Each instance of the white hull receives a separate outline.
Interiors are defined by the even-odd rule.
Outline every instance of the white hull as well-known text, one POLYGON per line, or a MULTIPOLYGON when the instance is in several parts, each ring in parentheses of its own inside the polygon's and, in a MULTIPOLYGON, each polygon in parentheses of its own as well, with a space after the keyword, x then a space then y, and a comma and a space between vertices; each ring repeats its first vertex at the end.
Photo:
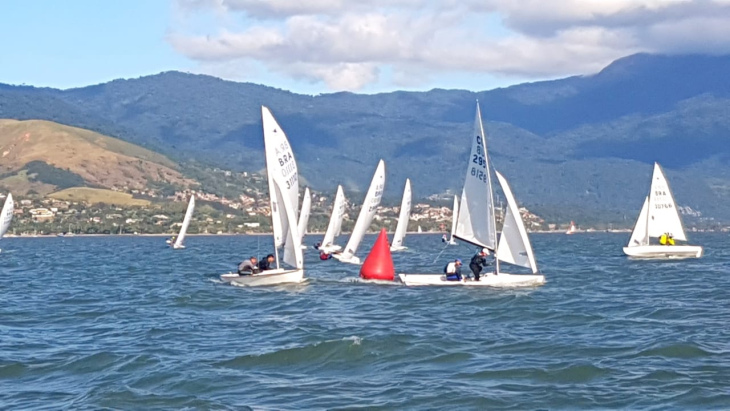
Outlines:
POLYGON ((409 248, 404 246, 396 247, 391 246, 390 249, 391 252, 395 252, 407 250, 409 248))
POLYGON ((327 254, 330 254, 336 251, 340 251, 342 248, 341 246, 337 245, 332 245, 328 246, 321 246, 319 249, 319 251, 321 251, 327 254))
POLYGON ((284 269, 277 269, 273 270, 268 270, 258 274, 240 276, 236 273, 229 273, 221 275, 221 280, 228 283, 241 286, 263 286, 283 284, 294 283, 300 283, 304 281, 304 269, 298 269, 290 270, 284 269))
POLYGON ((361 265, 361 261, 358 256, 353 256, 349 258, 343 258, 345 257, 341 254, 332 254, 333 258, 334 258, 340 261, 340 262, 353 264, 357 265, 361 265))
POLYGON ((183 245, 179 245, 173 244, 172 247, 174 249, 185 249, 185 246, 183 245))
POLYGON ((300 248, 303 250, 305 250, 309 247, 305 245, 301 245, 300 248))
POLYGON ((173 242, 168 239, 167 241, 166 239, 166 244, 170 244, 173 242))
POLYGON ((448 241, 447 244, 450 245, 457 245, 459 244, 455 241, 451 240, 452 241, 448 241))
POLYGON ((542 275, 525 275, 501 273, 498 276, 492 273, 480 276, 480 281, 474 281, 471 279, 464 279, 461 281, 447 281, 444 274, 398 274, 400 281, 408 286, 479 286, 502 287, 521 287, 541 285, 545 283, 545 277, 542 275))
POLYGON ((704 249, 700 246, 680 245, 647 245, 645 246, 624 247, 623 250, 626 255, 636 258, 672 259, 679 258, 701 258, 704 249))

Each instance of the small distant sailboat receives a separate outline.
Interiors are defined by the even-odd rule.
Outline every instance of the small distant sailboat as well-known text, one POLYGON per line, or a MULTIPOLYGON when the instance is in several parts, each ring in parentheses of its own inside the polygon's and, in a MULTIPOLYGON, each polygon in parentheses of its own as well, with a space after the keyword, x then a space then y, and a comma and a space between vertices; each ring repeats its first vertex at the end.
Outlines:
POLYGON ((570 227, 566 232, 567 235, 571 235, 576 233, 577 231, 576 225, 575 225, 574 221, 571 221, 570 227))
POLYGON ((421 226, 419 224, 417 228, 417 233, 422 233, 423 231, 421 226))
POLYGON ((177 237, 172 245, 172 249, 185 249, 184 241, 186 234, 188 228, 191 221, 195 206, 195 195, 192 195, 189 201, 188 205, 181 228, 177 237))
POLYGON ((444 274, 399 274, 400 280, 407 285, 452 285, 513 287, 539 285, 545 282, 544 276, 539 274, 530 242, 520 214, 518 206, 507 181, 499 172, 495 173, 508 204, 501 235, 498 242, 490 163, 478 103, 477 106, 471 152, 467 160, 468 164, 454 237, 480 248, 487 248, 495 253, 495 272, 482 275, 480 281, 465 280, 455 281, 448 281, 444 274), (531 269, 532 274, 507 274, 500 270, 499 261, 531 269))
MULTIPOLYGON (((308 186, 305 191, 302 203, 301 211, 299 216, 298 227, 298 231, 300 235, 300 243, 303 243, 303 239, 307 231, 307 227, 310 216, 311 208, 311 195, 308 186)), ((301 244, 301 249, 307 249, 306 245, 301 244)))
POLYGON ((410 179, 406 179, 406 181, 400 209, 398 221, 392 243, 390 249, 392 251, 399 251, 407 249, 403 244, 407 229, 407 226, 410 219, 411 205, 411 198, 412 196, 410 179))
POLYGON ((301 247, 301 237, 298 231, 298 199, 299 193, 298 170, 291 146, 285 134, 267 107, 262 106, 262 116, 265 152, 274 242, 274 248, 277 268, 250 275, 240 275, 236 273, 221 274, 222 281, 244 286, 259 286, 289 283, 299 283, 304 281, 303 254, 301 247), (284 246, 283 261, 293 268, 281 268, 278 248, 284 246))
POLYGON ((11 223, 14 211, 14 201, 11 193, 8 194, 2 209, 0 212, 0 239, 5 235, 9 228, 11 223))
POLYGON ((454 234, 456 231, 458 216, 459 206, 458 199, 458 198, 455 194, 454 199, 454 201, 452 215, 452 223, 451 234, 450 238, 448 242, 449 245, 455 245, 459 244, 454 240, 454 234))
POLYGON ((371 223, 379 205, 383 194, 385 179, 385 170, 384 161, 380 160, 367 193, 352 233, 344 251, 340 254, 333 254, 333 257, 340 261, 355 264, 360 264, 360 259, 355 254, 360 243, 371 223))
POLYGON ((341 185, 338 185, 332 212, 328 226, 321 244, 319 250, 327 254, 329 254, 341 250, 341 246, 334 244, 335 239, 341 234, 342 223, 345 211, 345 205, 346 203, 344 193, 341 185))
POLYGON ((650 238, 660 238, 666 235, 674 240, 687 241, 683 225, 673 196, 665 176, 659 164, 655 163, 649 195, 645 200, 628 244, 623 250, 626 255, 637 258, 698 258, 702 256, 703 250, 702 246, 680 245, 673 245, 673 241, 668 245, 656 244, 650 244, 650 238))

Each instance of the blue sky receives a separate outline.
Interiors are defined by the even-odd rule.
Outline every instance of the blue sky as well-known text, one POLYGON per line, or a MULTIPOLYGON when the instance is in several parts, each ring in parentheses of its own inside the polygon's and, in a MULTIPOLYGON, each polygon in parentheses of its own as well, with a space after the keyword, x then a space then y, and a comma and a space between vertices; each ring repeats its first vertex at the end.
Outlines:
POLYGON ((638 52, 677 53, 695 52, 722 53, 730 52, 730 2, 726 0, 683 1, 679 0, 343 0, 96 0, 43 1, 39 0, 3 0, 0 10, 0 83, 68 88, 96 84, 119 78, 132 78, 172 70, 202 73, 237 81, 248 81, 308 94, 346 90, 369 93, 405 89, 457 88, 483 90, 522 82, 596 72, 616 58, 638 52))

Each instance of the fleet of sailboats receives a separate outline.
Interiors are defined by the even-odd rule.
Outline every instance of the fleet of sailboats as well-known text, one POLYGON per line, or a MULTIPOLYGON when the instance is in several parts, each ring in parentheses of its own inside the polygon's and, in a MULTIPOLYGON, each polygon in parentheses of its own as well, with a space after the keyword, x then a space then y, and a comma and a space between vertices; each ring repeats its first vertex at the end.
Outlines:
POLYGON ((674 241, 687 241, 685 231, 672 193, 667 180, 659 164, 655 162, 649 193, 644 202, 628 244, 623 250, 626 255, 636 258, 698 258, 702 256, 703 250, 701 246, 683 245, 675 245, 674 241), (666 244, 651 244, 651 238, 660 238, 664 235, 666 244))
POLYGON ((532 286, 544 283, 544 276, 539 274, 530 242, 510 186, 502 175, 495 171, 496 176, 508 203, 501 235, 498 241, 491 168, 479 106, 477 105, 471 151, 467 160, 467 167, 454 237, 480 248, 491 250, 496 256, 494 260, 495 272, 484 274, 478 282, 465 279, 458 281, 449 281, 444 274, 399 274, 400 280, 407 285, 447 285, 498 286, 532 286), (507 274, 500 269, 500 261, 514 265, 529 268, 532 274, 507 274))
POLYGON ((401 205, 400 207, 398 221, 391 246, 391 251, 399 251, 407 249, 403 244, 410 216, 411 208, 411 186, 410 179, 406 179, 401 205))

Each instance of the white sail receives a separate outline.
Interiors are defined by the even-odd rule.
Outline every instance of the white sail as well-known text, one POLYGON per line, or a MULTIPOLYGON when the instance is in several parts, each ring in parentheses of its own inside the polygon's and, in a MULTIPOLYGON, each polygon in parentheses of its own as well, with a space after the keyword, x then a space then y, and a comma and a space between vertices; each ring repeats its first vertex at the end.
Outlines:
POLYGON ((291 147, 285 134, 276 121, 268 108, 262 105, 262 114, 266 164, 269 187, 275 248, 285 244, 284 262, 301 269, 302 256, 301 245, 301 238, 298 232, 298 194, 299 190, 297 165, 291 147), (276 227, 278 222, 278 232, 276 227))
POLYGON ((189 201, 186 213, 180 230, 176 240, 173 245, 173 248, 182 248, 183 244, 186 234, 188 228, 192 217, 195 205, 195 197, 196 196, 192 195, 189 201))
POLYGON ((649 245, 649 238, 647 229, 648 227, 648 211, 649 197, 647 196, 644 202, 638 218, 631 235, 628 246, 630 247, 649 245))
POLYGON ((507 201, 508 206, 497 251, 497 258, 502 261, 531 269, 532 273, 537 273, 537 268, 532 248, 517 205, 508 182, 500 173, 495 171, 497 177, 507 201))
POLYGON ((410 217, 411 205, 411 187, 410 180, 406 179, 405 187, 401 204, 397 226, 395 232, 391 246, 391 248, 399 248, 403 247, 403 242, 410 217))
MULTIPOLYGON (((277 197, 272 190, 272 178, 277 177, 282 196, 288 198, 290 204, 298 204, 299 183, 298 178, 298 171, 291 147, 285 134, 267 107, 262 106, 262 118, 264 137, 268 180, 269 184, 273 231, 276 248, 283 245, 290 228, 287 216, 280 209, 281 205, 277 204, 277 197)), ((294 211, 297 222, 298 219, 298 207, 294 211)))
POLYGON ((424 232, 423 231, 421 226, 419 225, 417 228, 417 232, 420 233, 424 232))
POLYGON ((14 209, 14 201, 11 193, 8 193, 6 200, 0 213, 0 238, 2 238, 9 228, 12 220, 14 209))
POLYGON ((671 233, 676 240, 686 241, 686 237, 676 204, 668 183, 661 168, 658 163, 655 163, 649 197, 648 218, 648 235, 651 237, 659 237, 665 233, 671 233))
POLYGON ((457 225, 454 237, 476 245, 494 250, 497 245, 492 187, 489 162, 485 136, 482 123, 479 105, 477 105, 471 151, 467 160, 467 169, 457 221, 457 225))
POLYGON ((370 225, 382 198, 385 180, 385 170, 384 161, 380 160, 364 201, 354 228, 350 238, 342 254, 342 259, 349 259, 354 256, 361 241, 370 225))
POLYGON ((345 206, 345 196, 341 185, 338 186, 329 223, 323 240, 321 244, 324 246, 333 244, 336 237, 340 234, 342 222, 344 216, 345 206))
POLYGON ((449 244, 455 244, 454 238, 454 234, 456 231, 458 216, 459 204, 458 200, 458 196, 454 195, 454 202, 452 212, 452 222, 451 235, 449 240, 449 244))
POLYGON ((311 196, 309 188, 306 188, 305 191, 298 223, 298 230, 300 237, 300 242, 306 233, 311 209, 311 196))

